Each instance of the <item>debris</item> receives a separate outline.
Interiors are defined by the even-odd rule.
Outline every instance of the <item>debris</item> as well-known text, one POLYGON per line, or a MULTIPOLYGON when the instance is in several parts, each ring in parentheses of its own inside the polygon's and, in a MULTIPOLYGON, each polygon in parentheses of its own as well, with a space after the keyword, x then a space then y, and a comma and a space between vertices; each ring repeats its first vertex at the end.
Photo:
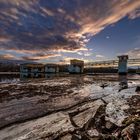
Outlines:
POLYGON ((137 124, 139 122, 140 124, 140 117, 136 115, 133 115, 128 117, 121 123, 125 126, 127 126, 131 124, 132 123, 137 124))
POLYGON ((138 138, 135 128, 135 124, 133 123, 131 124, 127 127, 122 130, 121 135, 124 139, 133 140, 138 140, 138 138))

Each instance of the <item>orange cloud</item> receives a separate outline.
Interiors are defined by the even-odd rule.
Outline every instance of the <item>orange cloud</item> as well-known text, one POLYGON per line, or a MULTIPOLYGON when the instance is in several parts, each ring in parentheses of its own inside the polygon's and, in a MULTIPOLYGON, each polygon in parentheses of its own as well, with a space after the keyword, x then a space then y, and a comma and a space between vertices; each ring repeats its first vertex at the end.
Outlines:
POLYGON ((28 56, 23 56, 22 59, 25 60, 29 60, 33 61, 44 60, 45 59, 57 57, 62 56, 59 54, 45 54, 47 55, 42 55, 28 56))
POLYGON ((0 59, 8 60, 11 59, 15 59, 17 58, 13 55, 9 54, 0 54, 0 59))

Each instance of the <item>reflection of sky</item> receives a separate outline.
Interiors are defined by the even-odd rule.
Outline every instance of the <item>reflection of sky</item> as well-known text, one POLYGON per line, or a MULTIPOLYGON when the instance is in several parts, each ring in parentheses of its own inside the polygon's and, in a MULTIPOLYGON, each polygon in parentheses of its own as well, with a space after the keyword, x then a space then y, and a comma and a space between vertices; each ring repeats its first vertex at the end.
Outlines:
POLYGON ((124 2, 120 0, 116 1, 100 0, 90 1, 92 0, 73 0, 69 1, 63 0, 50 0, 52 1, 40 0, 35 1, 33 0, 28 1, 14 0, 0 0, 0 59, 13 59, 30 60, 42 62, 69 62, 69 60, 73 58, 82 59, 86 61, 98 60, 113 59, 120 54, 127 53, 131 57, 136 58, 140 57, 140 32, 139 34, 140 26, 140 17, 139 19, 140 11, 140 1, 136 0, 124 2))

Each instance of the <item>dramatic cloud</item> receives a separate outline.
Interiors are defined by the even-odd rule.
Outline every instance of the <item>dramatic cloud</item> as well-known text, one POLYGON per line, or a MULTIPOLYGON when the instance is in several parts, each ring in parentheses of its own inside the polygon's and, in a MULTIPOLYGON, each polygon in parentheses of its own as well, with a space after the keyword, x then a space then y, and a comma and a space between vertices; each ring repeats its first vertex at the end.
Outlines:
POLYGON ((62 56, 58 54, 35 54, 37 55, 27 56, 23 56, 22 59, 26 60, 35 61, 42 60, 55 57, 62 56))
POLYGON ((17 53, 26 53, 33 54, 30 56, 28 55, 22 56, 23 59, 32 60, 46 59, 53 56, 58 56, 58 52, 70 52, 82 50, 86 50, 86 44, 92 36, 98 33, 105 28, 105 27, 118 21, 122 18, 127 15, 132 18, 139 16, 138 12, 135 11, 140 7, 140 0, 78 0, 25 0, 0 0, 0 50, 5 50, 14 51, 17 53), (56 54, 43 56, 38 56, 37 53, 41 53, 44 52, 52 52, 56 54))
POLYGON ((130 13, 129 17, 130 19, 134 19, 138 17, 140 17, 140 9, 138 9, 130 13))

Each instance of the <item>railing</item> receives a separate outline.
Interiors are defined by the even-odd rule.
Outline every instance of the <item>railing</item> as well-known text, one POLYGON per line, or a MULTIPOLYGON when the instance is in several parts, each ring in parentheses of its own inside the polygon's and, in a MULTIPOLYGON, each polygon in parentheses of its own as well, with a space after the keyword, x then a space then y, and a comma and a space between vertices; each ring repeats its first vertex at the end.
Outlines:
MULTIPOLYGON (((108 60, 106 61, 100 61, 85 63, 84 66, 85 68, 90 67, 118 67, 118 64, 119 60, 108 60)), ((128 66, 140 66, 140 58, 136 59, 128 59, 128 66)))

